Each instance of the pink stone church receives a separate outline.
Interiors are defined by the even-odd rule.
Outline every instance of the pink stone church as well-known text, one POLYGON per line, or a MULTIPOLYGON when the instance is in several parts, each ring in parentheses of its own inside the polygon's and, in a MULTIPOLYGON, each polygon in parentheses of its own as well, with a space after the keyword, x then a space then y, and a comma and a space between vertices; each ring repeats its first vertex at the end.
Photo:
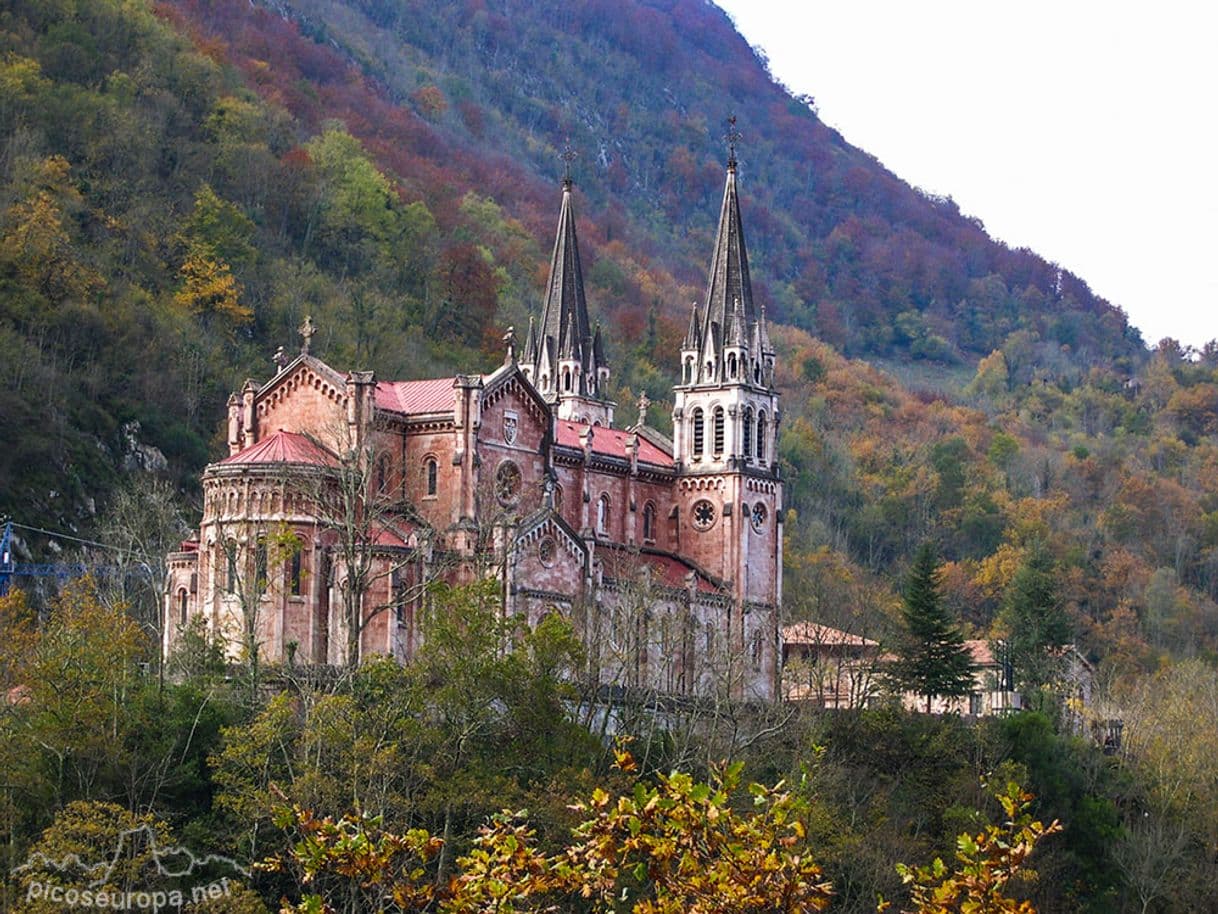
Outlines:
POLYGON ((772 348, 763 311, 754 306, 733 156, 730 161, 704 302, 695 306, 677 361, 672 440, 648 425, 645 396, 631 425, 619 425, 605 389, 610 373, 599 328, 593 329, 585 297, 569 177, 565 182, 545 301, 519 349, 509 330, 505 363, 492 373, 396 382, 333 367, 309 352, 312 323, 306 319, 301 352, 264 383, 251 380, 228 401, 228 455, 203 473, 204 508, 197 537, 169 556, 165 648, 170 651, 192 619, 224 642, 235 659, 255 646, 262 662, 345 664, 351 655, 389 654, 407 664, 426 636, 428 581, 494 578, 506 612, 533 623, 552 611, 568 617, 587 645, 588 676, 605 685, 691 695, 722 694, 744 699, 775 700, 779 697, 779 630, 782 554, 782 485, 775 454, 779 415, 772 348))

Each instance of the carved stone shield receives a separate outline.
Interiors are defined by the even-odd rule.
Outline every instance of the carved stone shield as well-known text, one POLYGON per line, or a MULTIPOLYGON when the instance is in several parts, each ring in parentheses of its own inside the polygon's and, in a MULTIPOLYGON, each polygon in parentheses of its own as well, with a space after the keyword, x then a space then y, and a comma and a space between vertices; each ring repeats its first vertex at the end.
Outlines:
POLYGON ((505 411, 503 418, 503 435, 504 441, 508 444, 514 444, 517 438, 518 426, 518 414, 511 411, 505 411))

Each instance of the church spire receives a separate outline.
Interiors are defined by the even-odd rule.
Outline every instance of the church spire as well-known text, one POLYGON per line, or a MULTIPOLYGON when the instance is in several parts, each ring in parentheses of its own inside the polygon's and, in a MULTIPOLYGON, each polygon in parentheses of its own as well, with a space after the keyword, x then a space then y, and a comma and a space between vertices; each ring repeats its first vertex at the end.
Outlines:
POLYGON ((562 201, 557 232, 542 315, 540 333, 541 338, 551 337, 552 352, 566 351, 570 345, 582 350, 584 342, 590 335, 589 322, 572 203, 573 181, 567 176, 563 182, 562 201), (576 340, 566 340, 568 327, 575 326, 576 340))
POLYGON ((597 397, 609 375, 603 351, 597 351, 587 308, 572 200, 574 183, 570 175, 569 165, 572 152, 563 155, 566 166, 562 186, 562 199, 555 241, 536 343, 526 342, 524 371, 546 400, 559 404, 559 416, 597 419, 608 426, 612 418, 612 404, 597 397), (574 398, 581 402, 563 405, 574 398))
POLYGON ((747 328, 756 322, 756 313, 753 302, 746 247, 736 185, 736 163, 733 143, 732 153, 729 159, 725 189, 709 274, 702 337, 703 345, 711 345, 714 339, 722 340, 729 333, 734 311, 739 308, 739 318, 747 328))

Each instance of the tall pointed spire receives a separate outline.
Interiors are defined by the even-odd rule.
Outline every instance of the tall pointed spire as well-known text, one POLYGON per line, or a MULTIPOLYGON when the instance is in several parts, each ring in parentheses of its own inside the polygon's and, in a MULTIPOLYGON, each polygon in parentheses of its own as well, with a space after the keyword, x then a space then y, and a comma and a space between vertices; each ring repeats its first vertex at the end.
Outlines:
POLYGON ((750 280, 747 254, 736 186, 736 162, 733 148, 727 171, 726 184, 709 274, 702 336, 705 344, 713 337, 712 326, 718 325, 721 334, 725 335, 738 299, 742 322, 750 327, 756 319, 750 280))
POLYGON ((571 342, 579 349, 590 335, 589 324, 572 202, 573 181, 567 176, 563 182, 562 204, 541 321, 540 337, 552 337, 554 351, 565 351, 570 344, 565 335, 574 315, 577 339, 571 342))
POLYGON ((562 187, 562 200, 549 274, 535 348, 526 341, 526 373, 546 400, 559 405, 559 415, 565 418, 581 417, 611 425, 613 404, 598 397, 609 374, 602 349, 598 350, 591 328, 585 294, 572 200, 574 183, 570 175, 570 161, 574 154, 568 151, 562 156, 566 164, 562 187))

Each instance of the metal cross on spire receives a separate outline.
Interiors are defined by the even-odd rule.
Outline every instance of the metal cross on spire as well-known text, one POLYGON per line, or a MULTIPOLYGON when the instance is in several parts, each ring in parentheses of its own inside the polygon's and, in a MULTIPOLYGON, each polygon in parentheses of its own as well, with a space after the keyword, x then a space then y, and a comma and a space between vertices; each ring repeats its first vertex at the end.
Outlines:
POLYGON ((729 146, 729 167, 733 168, 737 165, 736 158, 736 145, 743 137, 736 129, 737 117, 733 114, 727 119, 728 131, 724 138, 727 142, 729 146))
POLYGON ((573 150, 568 139, 562 152, 559 157, 564 161, 564 177, 563 181, 564 185, 569 185, 572 183, 571 170, 571 163, 578 157, 578 153, 573 150))

